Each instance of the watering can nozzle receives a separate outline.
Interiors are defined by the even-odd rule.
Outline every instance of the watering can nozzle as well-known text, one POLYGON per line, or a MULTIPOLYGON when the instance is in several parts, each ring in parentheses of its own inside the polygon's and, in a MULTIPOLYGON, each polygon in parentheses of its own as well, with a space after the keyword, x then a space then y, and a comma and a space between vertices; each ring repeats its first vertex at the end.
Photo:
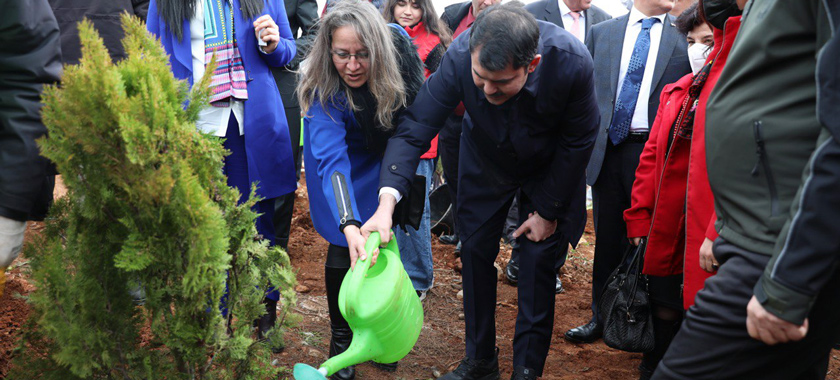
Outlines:
POLYGON ((316 370, 314 367, 301 363, 294 365, 293 374, 295 380, 326 380, 328 372, 327 368, 322 367, 316 370))

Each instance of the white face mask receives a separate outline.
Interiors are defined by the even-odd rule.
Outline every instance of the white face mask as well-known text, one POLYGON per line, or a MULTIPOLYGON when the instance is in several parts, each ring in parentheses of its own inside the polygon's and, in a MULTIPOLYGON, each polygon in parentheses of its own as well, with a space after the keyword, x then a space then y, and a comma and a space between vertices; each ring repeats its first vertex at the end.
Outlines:
POLYGON ((700 43, 695 43, 687 49, 687 52, 692 72, 695 75, 702 69, 707 59, 711 49, 710 47, 704 44, 700 43))

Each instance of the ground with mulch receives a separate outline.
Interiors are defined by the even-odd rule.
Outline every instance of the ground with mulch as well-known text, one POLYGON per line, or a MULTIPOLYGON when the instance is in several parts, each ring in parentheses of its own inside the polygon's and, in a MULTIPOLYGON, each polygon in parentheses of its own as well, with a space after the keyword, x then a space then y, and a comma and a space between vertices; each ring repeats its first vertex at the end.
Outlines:
MULTIPOLYGON (((600 342, 584 345, 570 344, 561 337, 564 331, 588 321, 590 316, 591 272, 595 239, 591 220, 577 249, 571 252, 561 275, 566 291, 556 297, 554 332, 543 379, 638 379, 637 365, 642 355, 613 350, 600 342)), ((368 364, 357 365, 357 379, 433 379, 454 368, 464 354, 464 330, 462 305, 458 294, 461 289, 458 260, 452 246, 440 244, 433 238, 433 251, 435 267, 435 285, 424 302, 425 321, 420 337, 413 351, 401 361, 396 372, 384 372, 368 364)), ((302 362, 316 365, 326 360, 328 354, 329 324, 323 278, 323 266, 328 244, 314 230, 309 215, 305 186, 298 189, 288 254, 298 277, 298 303, 294 310, 303 317, 301 322, 286 333, 286 349, 275 356, 275 363, 289 369, 285 376, 291 379, 290 370, 294 363, 302 362)), ((28 282, 28 268, 25 252, 11 267, 5 294, 0 299, 0 378, 5 378, 23 325, 31 310, 24 297, 34 289, 28 282)), ((509 378, 511 370, 513 337, 517 307, 517 289, 500 276, 497 286, 497 344, 500 350, 500 366, 503 380, 509 378)), ((840 352, 834 350, 830 364, 829 379, 840 379, 840 352)), ((500 251, 497 262, 500 273, 510 255, 510 248, 500 242, 500 251)), ((33 222, 27 231, 28 235, 40 233, 43 225, 33 222)), ((63 189, 59 186, 57 195, 63 194, 63 189)))

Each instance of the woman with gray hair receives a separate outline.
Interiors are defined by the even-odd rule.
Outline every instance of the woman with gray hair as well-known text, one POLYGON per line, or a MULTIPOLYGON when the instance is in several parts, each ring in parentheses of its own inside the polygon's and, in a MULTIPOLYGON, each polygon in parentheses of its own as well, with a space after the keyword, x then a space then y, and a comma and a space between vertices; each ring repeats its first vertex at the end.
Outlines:
MULTIPOLYGON (((358 228, 376 211, 380 166, 388 138, 393 134, 399 114, 413 99, 423 82, 423 66, 414 47, 402 28, 389 27, 376 8, 366 0, 341 0, 324 17, 308 57, 302 64, 297 92, 304 117, 304 158, 311 216, 315 229, 330 243, 325 264, 325 278, 331 327, 330 357, 346 351, 352 339, 352 332, 338 309, 338 296, 341 283, 348 270, 365 252, 348 250, 348 239, 363 239, 358 228)), ((332 375, 333 379, 354 379, 354 368, 349 367, 332 375)))

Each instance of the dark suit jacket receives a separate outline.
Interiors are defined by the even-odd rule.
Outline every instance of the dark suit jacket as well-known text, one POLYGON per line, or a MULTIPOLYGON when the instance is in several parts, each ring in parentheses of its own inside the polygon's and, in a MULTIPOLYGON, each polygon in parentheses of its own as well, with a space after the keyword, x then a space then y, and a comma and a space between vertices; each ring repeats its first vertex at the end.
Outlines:
POLYGON ((449 28, 452 33, 454 33, 460 23, 467 15, 471 6, 471 1, 466 1, 466 2, 454 4, 446 7, 442 15, 441 14, 441 19, 449 28))
MULTIPOLYGON (((625 33, 629 14, 595 25, 587 38, 587 46, 592 54, 595 65, 595 83, 601 117, 599 132, 586 172, 588 185, 595 185, 602 166, 608 138, 607 130, 612 120, 616 94, 619 87, 618 78, 625 33)), ((648 105, 648 123, 653 124, 659 104, 660 94, 665 86, 678 80, 691 71, 687 55, 687 44, 685 36, 675 29, 673 16, 666 15, 651 84, 648 105)))
MULTIPOLYGON (((292 71, 297 69, 300 63, 309 51, 317 33, 315 25, 318 19, 317 10, 317 4, 316 0, 285 0, 285 6, 292 35, 295 39, 297 52, 295 58, 287 66, 280 68, 271 68, 273 74, 285 108, 298 108, 299 104, 295 94, 296 82, 296 74, 292 71)), ((292 141, 293 144, 298 142, 292 141)))
POLYGON ((122 44, 123 32, 120 17, 125 12, 145 20, 149 3, 149 0, 50 0, 49 2, 59 26, 61 37, 62 60, 66 64, 77 64, 81 55, 81 50, 77 27, 78 23, 86 18, 92 22, 102 38, 113 60, 121 60, 125 58, 125 54, 122 44))
POLYGON ((585 202, 584 169, 597 131, 598 113, 594 91, 592 59, 586 49, 575 37, 550 23, 538 21, 540 32, 539 51, 543 58, 536 70, 530 74, 521 92, 502 106, 494 106, 487 101, 484 92, 474 85, 467 35, 463 34, 456 39, 446 53, 437 72, 426 81, 412 105, 403 113, 395 135, 389 140, 380 175, 380 187, 395 187, 402 195, 407 193, 421 154, 429 148, 429 143, 442 127, 444 120, 461 101, 468 112, 464 119, 459 162, 458 229, 462 239, 466 239, 512 198, 518 189, 532 201, 540 215, 547 219, 558 221, 558 230, 574 242, 578 241, 585 222, 585 202))
MULTIPOLYGON (((558 0, 540 0, 526 5, 525 9, 535 16, 535 19, 550 22, 562 28, 564 28, 558 2, 558 0)), ((612 18, 608 13, 593 5, 588 10, 584 11, 585 21, 585 39, 588 40, 590 38, 592 26, 612 18)))

